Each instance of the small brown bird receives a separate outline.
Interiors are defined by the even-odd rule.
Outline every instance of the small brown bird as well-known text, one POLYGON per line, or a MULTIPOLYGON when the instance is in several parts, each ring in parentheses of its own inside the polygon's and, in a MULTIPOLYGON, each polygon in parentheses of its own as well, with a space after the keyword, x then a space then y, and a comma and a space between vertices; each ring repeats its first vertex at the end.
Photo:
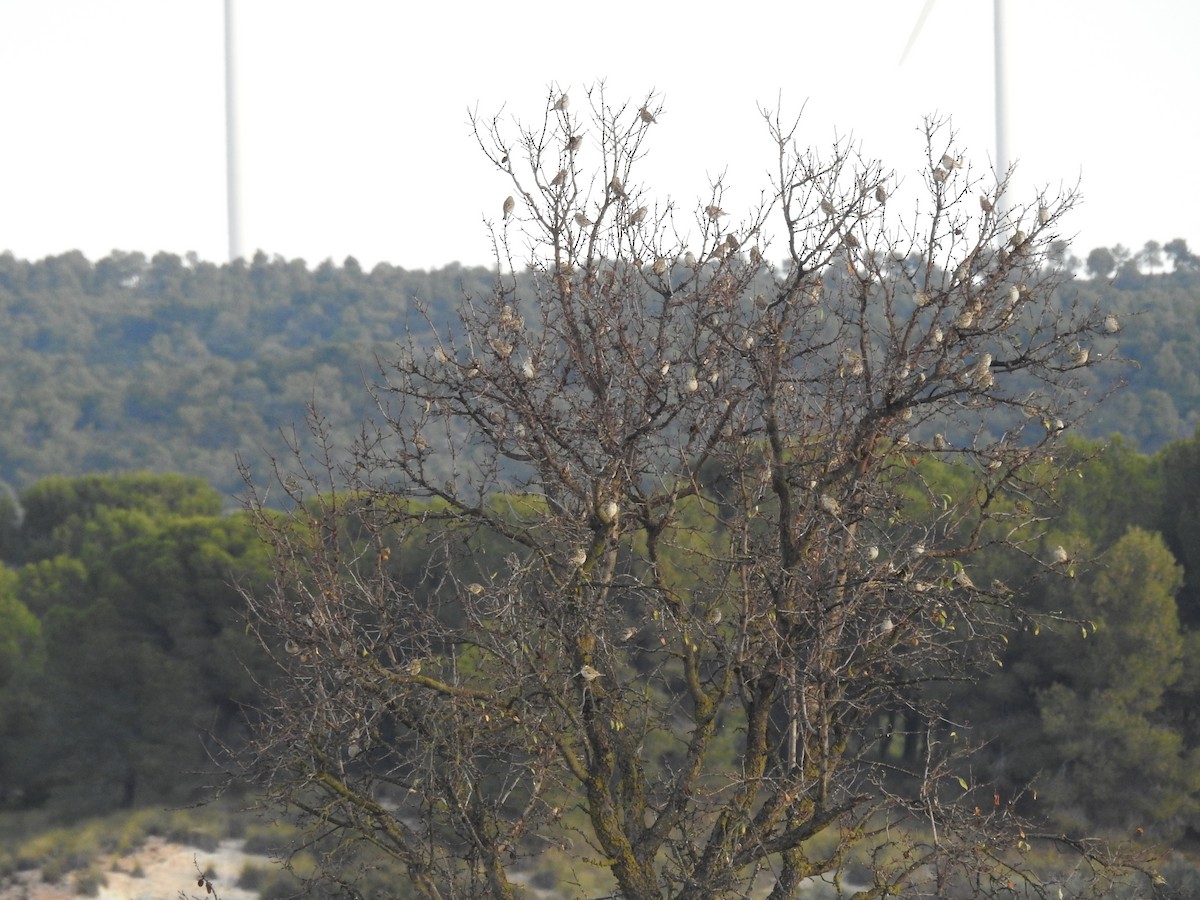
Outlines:
POLYGON ((647 212, 647 208, 643 206, 639 208, 630 214, 629 221, 630 225, 636 225, 641 223, 646 218, 647 212))
POLYGON ((835 209, 832 203, 827 199, 822 199, 819 205, 822 212, 829 216, 834 215, 835 209))
POLYGON ((1050 219, 1050 209, 1043 205, 1039 207, 1038 214, 1038 220, 1040 225, 1046 225, 1050 219))
POLYGON ((706 213, 712 221, 716 221, 721 217, 728 214, 718 206, 714 205, 709 205, 704 208, 706 213))
POLYGON ((617 197, 624 198, 627 196, 622 181, 619 176, 615 175, 610 179, 609 187, 617 197))
POLYGON ((841 507, 837 500, 827 494, 821 494, 819 497, 819 504, 821 509, 830 515, 837 516, 841 514, 841 507))
POLYGON ((994 204, 986 196, 980 195, 979 200, 981 210, 986 214, 990 214, 994 209, 994 204))
POLYGON ((578 677, 583 678, 585 682, 590 683, 598 678, 603 674, 590 665, 584 664, 578 674, 578 677))
POLYGON ((566 111, 570 102, 568 94, 563 93, 553 106, 553 110, 561 112, 566 111))
POLYGON ((875 199, 881 204, 886 202, 887 198, 887 192, 884 186, 881 184, 876 186, 875 191, 875 199))
POLYGON ((561 168, 552 180, 551 185, 556 187, 565 185, 568 175, 567 169, 561 168))
POLYGON ((506 219, 512 214, 515 208, 515 201, 514 197, 510 195, 505 200, 503 204, 503 217, 506 219))
POLYGON ((955 169, 962 168, 962 161, 947 153, 942 156, 941 160, 941 164, 947 171, 955 169))
POLYGON ((575 214, 574 219, 577 225, 582 228, 588 227, 594 224, 584 213, 579 212, 575 214))
POLYGON ((566 146, 567 151, 572 153, 576 151, 581 147, 583 139, 583 135, 573 135, 568 138, 566 146))
POLYGON ((656 117, 649 111, 647 107, 644 106, 639 108, 638 113, 643 123, 650 124, 656 123, 657 121, 656 117))
POLYGON ((614 500, 608 500, 600 506, 597 512, 598 517, 604 524, 610 524, 616 521, 619 515, 619 506, 614 500))

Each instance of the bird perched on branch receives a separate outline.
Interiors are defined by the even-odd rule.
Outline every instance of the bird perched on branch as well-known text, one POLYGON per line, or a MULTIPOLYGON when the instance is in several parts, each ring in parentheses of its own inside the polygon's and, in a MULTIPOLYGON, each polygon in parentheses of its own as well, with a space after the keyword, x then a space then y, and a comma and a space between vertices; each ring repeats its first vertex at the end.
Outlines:
POLYGON ((503 218, 507 219, 513 212, 515 208, 515 201, 514 197, 510 195, 505 200, 503 204, 503 218))
POLYGON ((616 521, 619 515, 619 506, 615 501, 610 499, 601 504, 597 511, 598 518, 605 524, 610 524, 616 521))
POLYGON ((643 123, 652 124, 657 122, 657 120, 653 113, 650 112, 647 107, 644 106, 639 108, 638 113, 643 123))
POLYGON ((712 221, 716 221, 721 217, 728 214, 718 206, 714 205, 709 205, 704 208, 706 213, 712 221))
POLYGON ((577 674, 579 677, 583 678, 585 682, 590 683, 598 678, 603 674, 590 665, 585 663, 577 674))
POLYGON ((553 110, 561 112, 566 111, 569 106, 570 101, 567 93, 563 93, 554 105, 553 110))

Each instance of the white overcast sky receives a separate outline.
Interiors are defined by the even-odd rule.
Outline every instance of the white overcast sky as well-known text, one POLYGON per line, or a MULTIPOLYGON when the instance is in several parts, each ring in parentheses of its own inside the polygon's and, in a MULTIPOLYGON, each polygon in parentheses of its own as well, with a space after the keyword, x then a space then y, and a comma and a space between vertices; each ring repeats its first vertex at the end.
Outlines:
MULTIPOLYGON (((381 260, 410 269, 491 262, 484 216, 495 218, 510 188, 479 154, 467 126, 467 107, 536 116, 552 82, 567 87, 580 102, 584 87, 603 77, 611 98, 639 97, 655 89, 665 105, 643 174, 680 202, 703 196, 710 175, 727 170, 724 206, 737 217, 764 189, 773 151, 756 105, 804 113, 800 136, 820 147, 845 134, 914 183, 921 164, 920 118, 929 112, 952 116, 967 158, 986 168, 994 153, 992 11, 991 0, 938 0, 903 67, 899 57, 926 0, 681 3, 623 0, 600 3, 235 0, 241 115, 244 246, 315 263, 352 255, 368 268, 381 260)), ((227 254, 225 206, 223 0, 0 0, 0 88, 5 126, 0 134, 0 248, 30 259, 77 249, 96 260, 112 250, 187 253, 222 262, 227 254)), ((1009 145, 1024 191, 1081 181, 1085 202, 1065 225, 1082 257, 1090 248, 1183 237, 1200 250, 1200 180, 1193 171, 1200 146, 1200 4, 1184 0, 1005 0, 1009 49, 1009 145)))

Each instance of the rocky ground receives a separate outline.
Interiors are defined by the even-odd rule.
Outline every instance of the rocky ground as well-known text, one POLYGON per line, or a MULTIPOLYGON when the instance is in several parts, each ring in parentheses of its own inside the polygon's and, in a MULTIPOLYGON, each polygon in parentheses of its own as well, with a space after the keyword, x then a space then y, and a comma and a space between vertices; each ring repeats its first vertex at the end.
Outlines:
POLYGON ((104 900, 178 900, 182 898, 207 898, 206 889, 197 887, 197 866, 209 874, 218 900, 258 900, 258 893, 237 888, 236 883, 247 862, 264 867, 276 865, 266 857, 243 853, 240 840, 225 840, 213 852, 166 842, 160 838, 151 838, 136 852, 99 860, 96 867, 106 882, 96 890, 81 893, 76 873, 69 873, 57 883, 49 884, 44 881, 40 870, 23 872, 0 884, 0 900, 65 900, 82 896, 90 896, 104 900))

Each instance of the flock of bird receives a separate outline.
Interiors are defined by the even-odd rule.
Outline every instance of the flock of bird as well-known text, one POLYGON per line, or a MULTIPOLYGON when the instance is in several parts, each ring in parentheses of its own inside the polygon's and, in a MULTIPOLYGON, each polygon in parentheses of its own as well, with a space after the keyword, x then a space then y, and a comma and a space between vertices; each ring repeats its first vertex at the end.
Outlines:
MULTIPOLYGON (((945 183, 955 170, 962 168, 962 159, 946 152, 932 171, 932 177, 939 185, 945 183)), ((842 513, 841 504, 829 494, 819 494, 818 506, 825 513, 837 519, 842 513)), ((991 379, 991 354, 984 354, 972 372, 978 379, 991 379)), ((616 504, 610 500, 597 510, 598 517, 605 523, 615 522, 618 512, 616 504)), ((960 565, 954 572, 953 582, 962 589, 975 590, 975 585, 965 570, 960 565)), ((604 674, 589 664, 584 664, 575 675, 589 685, 604 674)), ((1061 544, 1051 551, 1050 565, 1057 567, 1070 563, 1069 553, 1061 544)), ((607 186, 614 196, 621 199, 629 199, 620 176, 613 175, 607 186)), ((1088 360, 1088 350, 1076 344, 1067 351, 1075 365, 1084 365, 1088 360)), ((712 203, 704 207, 704 213, 712 223, 729 214, 719 206, 712 203)), ((581 149, 583 138, 582 134, 568 134, 565 146, 567 153, 572 154, 581 149)), ((568 93, 562 93, 552 105, 551 110, 565 115, 571 105, 568 93)), ((516 212, 516 198, 510 195, 504 201, 502 207, 503 220, 508 220, 516 212)), ((587 552, 581 547, 571 553, 570 564, 577 569, 587 562, 587 552)), ((994 214, 996 202, 986 195, 979 195, 979 205, 985 216, 994 214)), ((595 223, 584 211, 578 211, 573 216, 575 224, 581 228, 592 227, 595 223)), ((636 225, 644 221, 648 210, 643 205, 628 216, 629 225, 636 225)), ((1103 331, 1110 334, 1117 332, 1120 327, 1117 317, 1110 315, 1103 320, 1103 331)), ((657 123, 656 117, 645 105, 638 109, 639 120, 646 125, 657 123)), ((553 187, 564 187, 569 176, 568 170, 562 167, 550 183, 553 187)), ((1044 226, 1050 221, 1052 213, 1046 205, 1040 205, 1037 214, 1038 224, 1044 226)), ((828 199, 820 199, 819 209, 830 218, 838 211, 828 199)), ((884 184, 878 184, 874 193, 876 201, 882 204, 889 198, 884 184)), ((945 446, 945 437, 939 434, 934 437, 935 450, 945 446)), ((889 617, 881 628, 882 633, 890 632, 895 625, 889 617)), ((847 233, 843 240, 851 247, 859 245, 853 235, 847 233)), ((1017 244, 1022 243, 1026 235, 1018 229, 1012 241, 1017 244)), ((694 392, 699 386, 694 372, 687 387, 694 392)), ((690 253, 685 256, 685 264, 695 267, 696 257, 690 253)), ((877 546, 868 550, 867 560, 875 559, 879 552, 877 546)), ((720 613, 705 618, 711 625, 720 620, 720 613)), ((655 273, 661 275, 666 269, 665 262, 659 270, 656 260, 655 273)), ((631 627, 625 636, 630 639, 638 630, 631 627)), ((922 299, 918 291, 917 303, 922 306, 922 299)), ((917 545, 916 553, 923 552, 923 546, 917 545)))
MULTIPOLYGON (((622 181, 618 175, 613 175, 607 187, 618 198, 627 199, 627 195, 622 181)), ((565 148, 568 153, 573 154, 581 148, 583 141, 582 134, 574 134, 567 137, 565 148)), ((516 207, 516 198, 510 194, 504 201, 502 207, 502 219, 507 220, 514 214, 516 207)), ((570 105, 570 99, 568 93, 562 93, 551 107, 554 112, 566 113, 570 105)), ((638 208, 628 216, 629 225, 639 225, 649 213, 645 206, 638 208)), ((657 118, 645 105, 637 109, 640 120, 647 125, 657 123, 657 118)), ((565 185, 569 175, 567 168, 561 168, 549 184, 553 187, 561 187, 565 185)), ((574 222, 581 228, 586 228, 596 224, 583 211, 574 214, 574 222)), ((713 220, 727 214, 715 206, 709 206, 706 211, 713 220)), ((502 160, 506 163, 508 158, 506 154, 502 160)))

